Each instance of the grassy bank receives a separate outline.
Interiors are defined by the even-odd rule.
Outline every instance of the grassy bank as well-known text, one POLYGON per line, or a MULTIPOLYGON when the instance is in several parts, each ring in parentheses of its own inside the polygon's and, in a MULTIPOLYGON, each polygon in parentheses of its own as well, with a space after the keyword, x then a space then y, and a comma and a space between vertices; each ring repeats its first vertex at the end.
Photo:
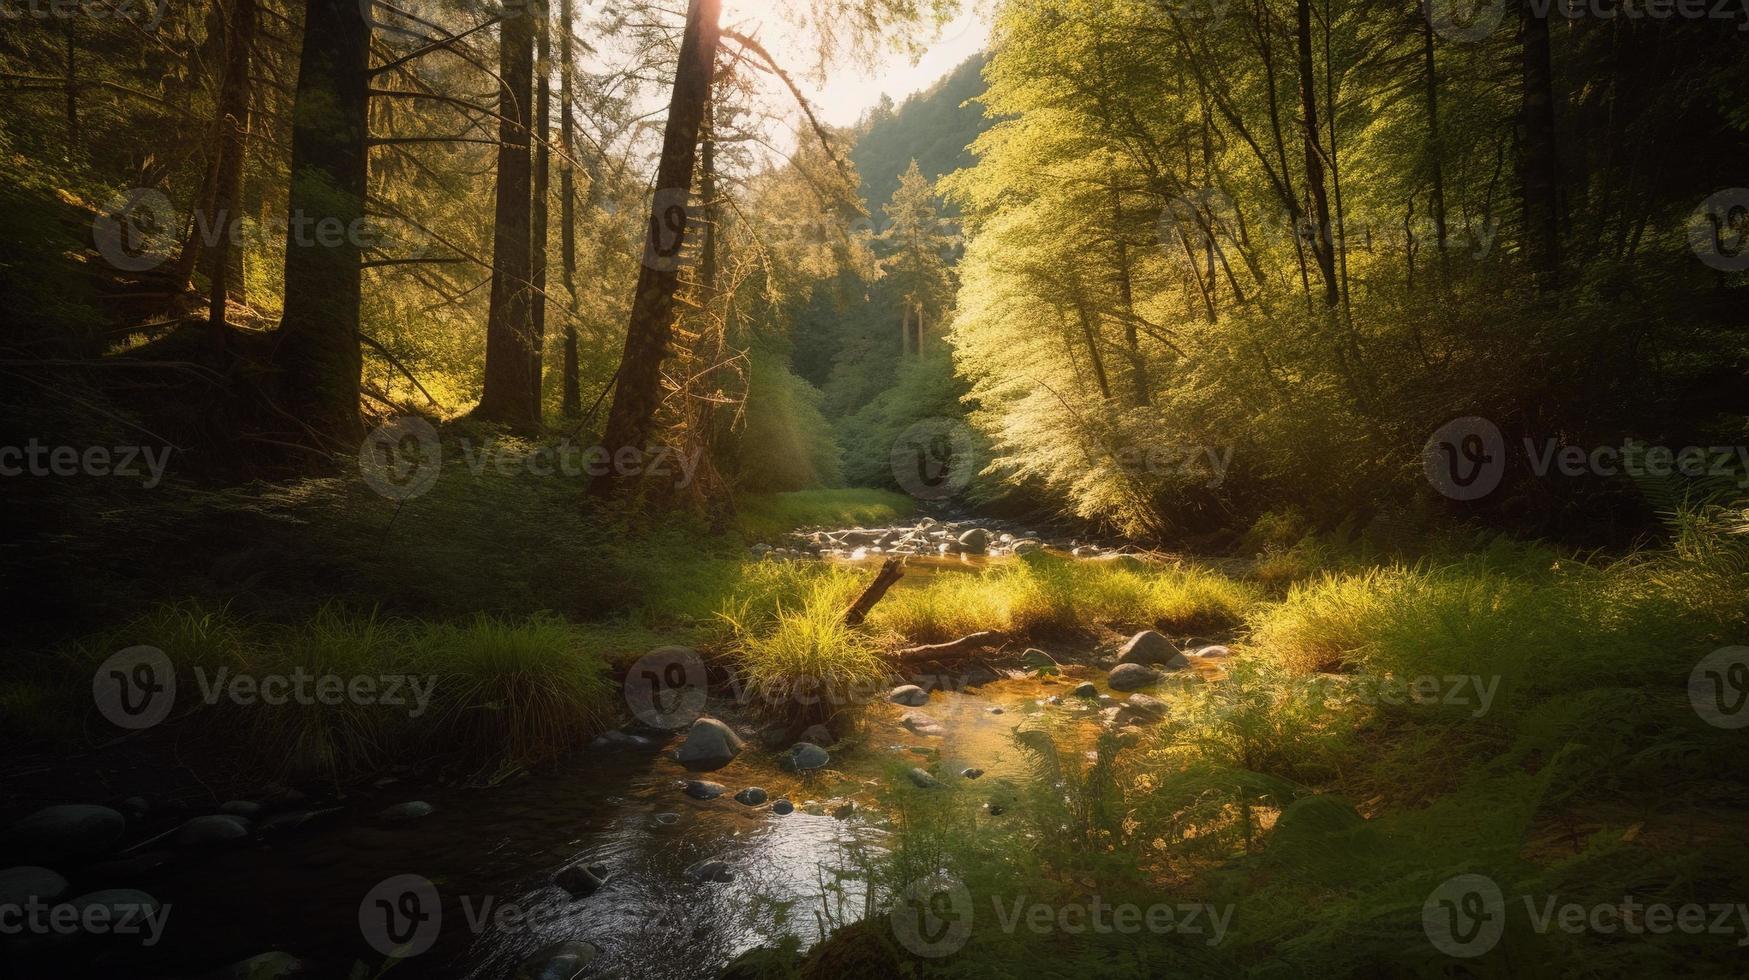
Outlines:
POLYGON ((1553 905, 1621 911, 1627 904, 1734 909, 1749 890, 1749 849, 1734 828, 1749 793, 1741 732, 1713 724, 1690 702, 1689 677, 1704 657, 1749 635, 1749 551, 1735 535, 1686 536, 1674 550, 1615 561, 1582 561, 1537 547, 1502 543, 1457 560, 1394 563, 1306 577, 1279 599, 1248 605, 1229 679, 1175 695, 1166 724, 1102 741, 1090 759, 1069 751, 1049 726, 1022 729, 1016 746, 1033 761, 1035 779, 997 820, 978 810, 996 789, 962 782, 945 795, 893 790, 899 844, 870 879, 890 900, 932 873, 965 883, 976 915, 964 949, 943 958, 917 958, 883 930, 846 930, 839 949, 810 956, 810 977, 840 957, 874 959, 921 976, 1060 975, 1450 976, 1460 963, 1432 942, 1424 916, 1457 875, 1483 875, 1505 898, 1500 945, 1468 975, 1731 975, 1740 968, 1742 928, 1664 932, 1538 927, 1537 915, 1553 905), (1200 930, 1133 935, 1004 928, 993 909, 1017 902, 1084 908, 1095 896, 1106 903, 1203 908, 1200 930), (1219 938, 1208 930, 1214 915, 1228 916, 1219 938))

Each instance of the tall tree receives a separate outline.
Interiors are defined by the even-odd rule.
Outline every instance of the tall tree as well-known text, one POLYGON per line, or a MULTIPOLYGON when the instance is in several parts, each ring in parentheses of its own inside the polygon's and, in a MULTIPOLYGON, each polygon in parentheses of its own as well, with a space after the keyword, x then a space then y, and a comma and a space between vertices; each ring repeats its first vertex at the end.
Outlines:
POLYGON ((333 229, 356 229, 364 219, 367 178, 367 131, 369 26, 357 0, 306 0, 304 38, 293 107, 289 210, 292 230, 286 245, 284 311, 275 346, 274 363, 285 388, 281 405, 307 429, 308 436, 322 448, 354 448, 362 434, 359 401, 362 360, 359 344, 361 247, 354 234, 333 234, 333 229))
POLYGON ((531 365, 530 374, 535 421, 541 419, 542 367, 546 330, 547 249, 549 225, 547 204, 551 153, 550 149, 550 11, 542 1, 535 5, 539 14, 535 114, 537 125, 532 197, 532 222, 531 365))
POLYGON ((576 280, 576 209, 574 167, 576 148, 573 108, 575 70, 572 46, 573 18, 573 0, 561 0, 560 12, 561 130, 560 196, 561 200, 561 254, 563 283, 567 296, 567 313, 564 330, 561 413, 566 419, 575 419, 581 415, 578 341, 575 323, 579 307, 576 280))
POLYGON ((1310 243, 1324 283, 1324 302, 1327 307, 1337 307, 1340 295, 1335 266, 1333 230, 1324 176, 1323 153, 1320 147, 1320 129, 1312 49, 1312 21, 1310 0, 1296 0, 1296 35, 1299 87, 1302 111, 1302 137, 1304 164, 1311 201, 1310 218, 1310 243))
POLYGON ((902 350, 908 353, 921 353, 929 316, 940 312, 948 301, 950 282, 945 255, 951 240, 941 232, 939 213, 929 181, 923 175, 914 159, 900 179, 900 185, 884 210, 891 224, 884 236, 893 253, 882 263, 902 299, 902 350))
POLYGON ((1527 260, 1540 288, 1549 289, 1558 284, 1561 259, 1558 192, 1558 160, 1552 80, 1551 47, 1546 8, 1531 0, 1524 0, 1521 19, 1521 183, 1524 246, 1527 260))
MULTIPOLYGON (((661 401, 661 367, 671 338, 679 278, 679 259, 686 242, 689 221, 687 203, 691 193, 701 127, 719 45, 721 0, 691 0, 675 73, 644 254, 603 443, 616 460, 624 450, 644 451, 661 401)), ((609 496, 619 485, 619 476, 611 466, 592 482, 591 494, 609 496)))
POLYGON ((221 143, 212 203, 207 218, 219 232, 211 250, 209 267, 210 289, 209 324, 213 346, 220 349, 225 345, 226 311, 233 241, 229 231, 237 225, 243 165, 247 146, 250 65, 256 30, 256 0, 233 0, 226 42, 226 64, 222 80, 220 105, 221 143))
POLYGON ((513 3, 505 7, 500 36, 499 142, 495 199, 494 242, 483 395, 473 414, 480 418, 503 423, 520 430, 532 430, 538 423, 538 408, 535 397, 532 289, 533 285, 531 135, 533 105, 535 13, 527 4, 513 3))

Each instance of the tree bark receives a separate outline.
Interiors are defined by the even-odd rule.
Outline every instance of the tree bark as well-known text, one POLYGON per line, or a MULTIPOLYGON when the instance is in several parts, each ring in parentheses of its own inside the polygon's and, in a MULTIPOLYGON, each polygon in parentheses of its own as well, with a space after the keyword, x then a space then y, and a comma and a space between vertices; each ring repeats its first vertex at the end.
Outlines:
POLYGON ((1302 107, 1303 148, 1307 181, 1311 199, 1311 246, 1324 283, 1324 302, 1327 307, 1334 308, 1339 304, 1339 289, 1335 269, 1330 212, 1324 178, 1324 170, 1320 148, 1315 74, 1312 57, 1310 0, 1297 0, 1296 38, 1297 42, 1299 85, 1302 107))
POLYGON ((531 164, 530 143, 534 65, 534 14, 527 6, 507 6, 500 33, 500 117, 495 206, 493 270, 488 318, 484 388, 474 416, 531 432, 539 424, 531 372, 533 368, 531 164))
POLYGON ((1120 305, 1125 318, 1124 327, 1125 352, 1128 359, 1132 402, 1137 407, 1149 405, 1151 398, 1147 367, 1139 345, 1138 323, 1134 308, 1131 263, 1125 231, 1126 217, 1120 189, 1114 183, 1110 194, 1112 203, 1117 281, 1120 305))
POLYGON ((550 12, 543 3, 537 6, 540 19, 538 26, 537 89, 535 110, 537 123, 532 199, 532 269, 531 314, 532 328, 531 377, 534 420, 539 423, 542 412, 542 371, 546 330, 547 249, 549 224, 548 201, 550 158, 550 12))
POLYGON ((903 561, 898 558, 887 558, 883 562, 875 578, 865 589, 846 611, 843 618, 846 625, 853 626, 861 625, 872 608, 903 575, 903 561))
POLYGON ((212 208, 208 216, 218 234, 210 253, 209 275, 210 281, 209 329, 210 341, 215 350, 223 350, 226 344, 226 309, 229 291, 233 243, 231 232, 240 208, 241 178, 247 144, 250 64, 256 26, 255 0, 233 0, 226 45, 226 61, 221 87, 220 115, 222 131, 212 208))
MULTIPOLYGON (((719 43, 721 0, 691 0, 678 62, 660 159, 643 263, 636 288, 626 340, 603 441, 614 459, 627 449, 641 453, 651 435, 661 398, 661 365, 666 356, 673 326, 675 296, 679 283, 679 262, 689 224, 685 201, 690 197, 702 120, 719 43)), ((611 466, 592 482, 591 493, 598 497, 611 495, 619 485, 619 476, 611 466)))
POLYGON ((574 157, 576 150, 572 101, 574 72, 572 46, 573 0, 561 0, 560 58, 561 62, 561 146, 563 153, 560 168, 562 274, 568 303, 564 335, 564 354, 561 413, 566 419, 577 419, 581 414, 578 345, 575 323, 579 307, 576 285, 574 157))
POLYGON ((1438 115, 1438 84, 1434 48, 1432 20, 1430 16, 1421 17, 1425 98, 1428 129, 1427 157, 1430 183, 1429 210, 1434 226, 1436 247, 1439 255, 1442 275, 1449 278, 1449 259, 1447 253, 1447 230, 1438 115))
POLYGON ((293 233, 288 235, 284 279, 285 307, 273 359, 287 387, 283 405, 323 448, 355 448, 363 433, 358 400, 362 365, 359 341, 361 247, 352 234, 320 234, 320 228, 355 228, 364 219, 366 190, 369 27, 356 0, 305 0, 305 32, 293 109, 289 212, 293 233))
POLYGON ((1558 213, 1558 156, 1552 88, 1551 47, 1546 12, 1540 14, 1532 0, 1525 0, 1522 10, 1522 100, 1521 179, 1525 254, 1539 289, 1551 289, 1558 285, 1561 257, 1558 213))

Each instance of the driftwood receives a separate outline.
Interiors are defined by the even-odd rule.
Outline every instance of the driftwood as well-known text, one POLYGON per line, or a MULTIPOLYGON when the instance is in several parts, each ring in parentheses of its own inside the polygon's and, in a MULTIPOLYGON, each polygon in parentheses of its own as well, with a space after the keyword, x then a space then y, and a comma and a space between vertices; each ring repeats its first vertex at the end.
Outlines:
POLYGON ((902 560, 898 558, 887 558, 883 563, 875 578, 844 614, 844 622, 850 626, 858 626, 863 622, 871 609, 903 574, 902 560))
POLYGON ((949 642, 908 647, 896 651, 892 657, 902 661, 916 661, 938 659, 966 655, 976 650, 1000 645, 1010 638, 1003 631, 981 631, 949 642))

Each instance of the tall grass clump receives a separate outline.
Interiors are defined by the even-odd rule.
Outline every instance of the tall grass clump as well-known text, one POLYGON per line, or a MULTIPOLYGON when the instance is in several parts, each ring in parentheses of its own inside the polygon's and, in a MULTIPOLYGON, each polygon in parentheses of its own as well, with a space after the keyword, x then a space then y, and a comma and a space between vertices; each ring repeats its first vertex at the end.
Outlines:
POLYGON ((743 695, 764 715, 784 720, 824 721, 844 711, 852 715, 879 692, 891 671, 867 630, 845 625, 842 615, 861 585, 857 576, 842 570, 796 567, 770 562, 752 577, 748 592, 727 604, 718 614, 732 636, 743 695))
POLYGON ((500 758, 522 762, 549 760, 576 746, 604 727, 611 716, 615 692, 601 655, 585 646, 582 631, 556 617, 542 614, 521 622, 482 616, 460 624, 433 624, 414 637, 414 655, 407 658, 430 672, 434 685, 433 719, 421 727, 425 749, 457 752, 473 760, 500 758))
POLYGON ((1034 554, 971 574, 940 574, 919 588, 897 590, 877 609, 872 621, 905 637, 921 641, 943 640, 982 630, 1001 630, 1029 634, 1082 631, 1098 627, 1125 629, 1153 628, 1176 633, 1219 631, 1239 624, 1258 599, 1255 588, 1197 566, 1160 566, 1136 560, 1082 561, 1034 554))

